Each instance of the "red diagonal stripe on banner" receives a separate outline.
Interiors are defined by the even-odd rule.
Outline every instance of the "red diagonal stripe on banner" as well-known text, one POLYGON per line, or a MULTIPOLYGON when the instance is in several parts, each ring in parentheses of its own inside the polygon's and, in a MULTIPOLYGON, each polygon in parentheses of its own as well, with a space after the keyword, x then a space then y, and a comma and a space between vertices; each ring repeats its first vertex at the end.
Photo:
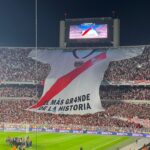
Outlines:
POLYGON ((47 102, 49 101, 55 96, 59 93, 66 87, 67 87, 72 80, 73 80, 79 75, 90 67, 94 64, 94 62, 102 60, 106 58, 106 53, 102 53, 98 55, 89 60, 83 64, 79 67, 75 69, 63 76, 58 79, 45 94, 38 102, 38 103, 32 106, 31 108, 37 108, 43 105, 47 102))

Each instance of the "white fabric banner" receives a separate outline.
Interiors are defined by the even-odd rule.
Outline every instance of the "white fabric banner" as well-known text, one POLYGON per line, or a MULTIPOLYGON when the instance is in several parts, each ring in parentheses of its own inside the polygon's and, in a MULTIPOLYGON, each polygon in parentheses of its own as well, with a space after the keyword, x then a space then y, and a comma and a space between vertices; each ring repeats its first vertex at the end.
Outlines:
POLYGON ((35 59, 44 63, 49 63, 51 66, 51 70, 45 82, 43 95, 35 106, 31 106, 28 110, 32 111, 41 112, 61 114, 86 114, 99 112, 104 110, 101 103, 99 92, 100 85, 102 80, 103 80, 103 76, 108 66, 111 61, 116 61, 124 59, 128 59, 142 54, 143 48, 136 48, 109 49, 81 50, 68 51, 58 50, 38 50, 38 54, 35 58, 35 51, 32 51, 29 56, 35 59))

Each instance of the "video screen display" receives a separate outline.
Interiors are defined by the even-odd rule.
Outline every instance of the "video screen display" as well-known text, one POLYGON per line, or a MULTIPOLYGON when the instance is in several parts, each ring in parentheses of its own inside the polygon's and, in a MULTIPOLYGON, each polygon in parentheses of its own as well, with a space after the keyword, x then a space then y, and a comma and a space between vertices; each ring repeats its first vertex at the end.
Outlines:
POLYGON ((77 19, 66 19, 65 22, 65 40, 67 47, 91 47, 106 46, 110 46, 112 45, 113 37, 113 19, 111 18, 81 18, 77 19))
POLYGON ((74 39, 103 39, 108 38, 108 28, 107 24, 103 24, 87 23, 83 23, 79 25, 70 25, 69 34, 69 39, 73 40, 74 39))

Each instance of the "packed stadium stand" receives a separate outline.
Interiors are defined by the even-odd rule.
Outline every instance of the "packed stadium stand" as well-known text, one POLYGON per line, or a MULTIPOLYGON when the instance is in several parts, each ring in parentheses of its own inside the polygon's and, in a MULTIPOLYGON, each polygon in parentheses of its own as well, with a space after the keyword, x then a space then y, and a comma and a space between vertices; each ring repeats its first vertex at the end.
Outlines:
POLYGON ((16 82, 14 81, 21 82, 36 81, 40 81, 44 80, 47 76, 50 70, 50 66, 47 64, 43 64, 39 62, 37 62, 30 58, 28 56, 32 49, 30 48, 1 48, 0 51, 0 80, 1 82, 6 81, 11 81, 16 82), (40 73, 43 72, 45 73, 40 73))
POLYGON ((136 57, 124 60, 116 61, 110 63, 108 68, 105 73, 104 78, 104 80, 111 81, 119 82, 120 81, 127 81, 125 82, 133 81, 148 80, 149 82, 150 78, 150 47, 145 47, 145 48, 142 54, 136 57))
POLYGON ((50 128, 69 129, 75 129, 79 130, 84 129, 93 129, 107 131, 138 132, 138 133, 150 131, 150 102, 149 104, 150 96, 150 47, 146 46, 142 54, 136 57, 124 60, 110 62, 108 67, 105 72, 103 80, 100 87, 100 96, 102 103, 102 105, 105 111, 99 112, 94 114, 80 115, 49 114, 47 113, 39 113, 25 110, 37 102, 42 95, 44 87, 44 82, 51 71, 50 65, 45 63, 45 64, 28 57, 30 52, 35 49, 29 48, 0 48, 0 116, 1 114, 0 120, 1 128, 9 125, 13 126, 13 124, 28 124, 32 127, 39 126, 50 128))

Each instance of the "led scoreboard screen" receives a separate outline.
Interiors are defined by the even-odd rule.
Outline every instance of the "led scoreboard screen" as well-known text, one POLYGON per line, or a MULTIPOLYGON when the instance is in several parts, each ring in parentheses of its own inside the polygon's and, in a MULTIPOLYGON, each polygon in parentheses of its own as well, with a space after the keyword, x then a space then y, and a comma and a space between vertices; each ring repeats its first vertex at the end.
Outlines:
POLYGON ((71 25, 69 31, 69 39, 92 39, 90 38, 95 39, 99 39, 108 38, 108 29, 107 24, 103 24, 87 23, 82 23, 84 24, 76 25, 71 25))
POLYGON ((66 19, 65 24, 65 41, 70 44, 72 43, 76 44, 81 43, 85 43, 85 44, 90 42, 91 43, 111 43, 113 39, 113 19, 111 18, 88 18, 84 19, 66 19))

